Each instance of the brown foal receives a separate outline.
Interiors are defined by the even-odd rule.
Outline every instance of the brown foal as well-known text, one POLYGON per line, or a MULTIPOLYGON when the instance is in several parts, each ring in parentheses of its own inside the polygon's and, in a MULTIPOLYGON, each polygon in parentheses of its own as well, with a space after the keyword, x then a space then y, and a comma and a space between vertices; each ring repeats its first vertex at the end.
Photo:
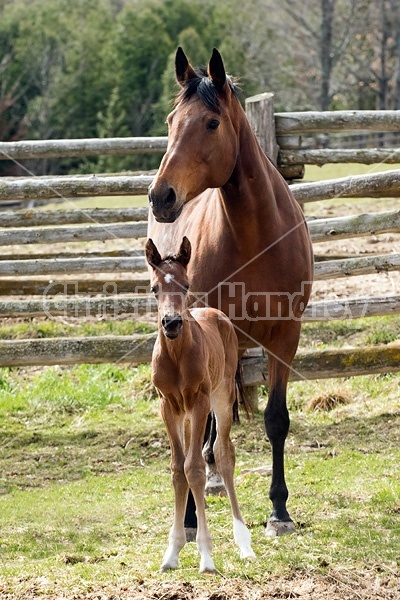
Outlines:
POLYGON ((190 241, 184 236, 178 254, 162 259, 153 241, 149 239, 146 245, 146 257, 151 269, 151 285, 157 299, 159 331, 152 358, 152 379, 160 397, 161 413, 170 439, 172 481, 175 494, 175 512, 168 545, 161 567, 163 571, 177 567, 179 553, 186 542, 184 520, 187 500, 190 487, 195 500, 198 522, 196 542, 201 556, 200 572, 214 572, 215 568, 211 553, 211 537, 207 526, 204 503, 204 494, 206 481, 205 464, 202 449, 208 415, 212 409, 216 417, 217 435, 214 450, 217 467, 223 479, 231 503, 234 525, 234 539, 239 547, 241 558, 251 558, 255 556, 251 546, 251 535, 241 516, 234 485, 235 450, 230 438, 233 404, 235 400, 235 374, 237 366, 238 342, 232 323, 221 311, 211 308, 200 308, 189 310, 187 303, 188 282, 187 269, 191 254, 190 241))

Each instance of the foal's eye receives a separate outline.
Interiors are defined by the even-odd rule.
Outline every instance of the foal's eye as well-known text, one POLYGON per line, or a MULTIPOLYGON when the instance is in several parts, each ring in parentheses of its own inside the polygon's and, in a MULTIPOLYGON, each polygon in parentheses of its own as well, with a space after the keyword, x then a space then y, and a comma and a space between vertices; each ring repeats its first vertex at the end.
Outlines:
POLYGON ((213 131, 214 131, 219 127, 220 123, 221 122, 217 119, 212 119, 208 122, 207 127, 207 129, 213 131))
POLYGON ((159 291, 159 287, 157 285, 150 287, 150 291, 156 295, 157 295, 158 291, 159 291))

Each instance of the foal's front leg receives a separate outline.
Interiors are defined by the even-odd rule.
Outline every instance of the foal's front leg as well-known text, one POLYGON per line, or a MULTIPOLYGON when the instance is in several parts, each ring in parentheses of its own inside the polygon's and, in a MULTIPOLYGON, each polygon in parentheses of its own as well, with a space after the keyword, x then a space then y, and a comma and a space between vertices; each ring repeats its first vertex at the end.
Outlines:
POLYGON ((163 399, 161 405, 161 412, 169 436, 171 451, 171 472, 175 498, 175 504, 174 519, 169 536, 169 544, 165 553, 161 567, 162 571, 177 568, 178 564, 179 554, 186 542, 186 536, 184 526, 184 517, 189 488, 184 471, 185 458, 183 444, 183 427, 184 415, 177 415, 171 408, 167 401, 163 399))
POLYGON ((205 462, 202 453, 202 447, 207 418, 209 411, 209 400, 207 396, 198 395, 190 415, 190 442, 185 463, 185 474, 196 504, 197 520, 198 525, 196 538, 197 546, 201 556, 200 567, 199 572, 215 572, 215 568, 213 560, 211 556, 212 544, 211 537, 207 526, 204 502, 204 494, 206 481, 205 462))

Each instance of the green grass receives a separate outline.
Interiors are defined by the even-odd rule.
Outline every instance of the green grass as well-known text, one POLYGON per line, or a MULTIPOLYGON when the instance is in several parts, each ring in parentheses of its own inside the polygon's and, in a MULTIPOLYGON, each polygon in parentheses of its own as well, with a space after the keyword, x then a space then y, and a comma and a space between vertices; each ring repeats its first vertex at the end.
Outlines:
MULTIPOLYGON (((129 368, 112 365, 83 365, 71 368, 0 369, 0 508, 1 550, 0 583, 17 598, 25 598, 32 587, 42 581, 40 594, 62 594, 69 598, 104 585, 120 585, 142 581, 171 585, 183 580, 202 585, 206 580, 198 577, 198 555, 194 544, 184 547, 179 571, 161 575, 158 571, 172 518, 172 493, 170 484, 168 440, 159 415, 158 403, 150 385, 150 367, 129 368)), ((241 473, 243 469, 271 463, 260 411, 250 423, 244 421, 232 430, 237 449, 236 483, 241 507, 252 532, 257 559, 255 563, 242 563, 232 541, 230 512, 226 498, 209 498, 207 516, 213 537, 215 562, 224 579, 214 576, 212 582, 242 579, 256 585, 284 575, 290 579, 305 571, 321 575, 348 572, 387 574, 397 573, 400 497, 398 466, 400 460, 399 427, 400 423, 399 376, 387 376, 295 383, 290 386, 291 430, 287 443, 287 477, 290 490, 289 508, 298 528, 296 535, 269 541, 262 531, 270 510, 267 476, 241 473), (309 412, 307 406, 311 397, 339 391, 348 397, 349 403, 329 412, 309 412)))
POLYGON ((59 203, 47 204, 42 207, 43 210, 78 209, 103 208, 127 208, 148 206, 148 199, 147 195, 140 195, 138 196, 109 196, 80 199, 70 199, 61 204, 59 203))
POLYGON ((13 323, 9 325, 2 325, 0 328, 0 339, 29 339, 78 336, 120 335, 146 334, 155 331, 156 327, 149 324, 136 322, 129 320, 89 321, 69 322, 62 320, 37 320, 33 320, 13 323))
POLYGON ((319 180, 334 179, 351 175, 360 175, 385 171, 400 169, 400 164, 390 164, 382 163, 371 165, 367 165, 352 163, 343 163, 339 164, 326 164, 321 167, 312 165, 306 165, 304 180, 319 180))

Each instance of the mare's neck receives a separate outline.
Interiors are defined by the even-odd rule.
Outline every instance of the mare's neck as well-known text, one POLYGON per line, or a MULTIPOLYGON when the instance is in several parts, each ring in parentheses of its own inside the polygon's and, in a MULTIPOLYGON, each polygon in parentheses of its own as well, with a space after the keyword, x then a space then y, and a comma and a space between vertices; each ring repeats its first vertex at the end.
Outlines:
POLYGON ((239 140, 239 149, 237 161, 233 172, 227 184, 222 188, 226 194, 241 197, 246 197, 246 204, 253 199, 257 205, 264 204, 260 202, 260 195, 265 196, 268 192, 272 192, 272 198, 274 201, 274 189, 277 181, 276 177, 280 178, 274 167, 261 148, 257 139, 248 121, 243 109, 238 103, 236 107, 237 115, 237 132, 239 140))

